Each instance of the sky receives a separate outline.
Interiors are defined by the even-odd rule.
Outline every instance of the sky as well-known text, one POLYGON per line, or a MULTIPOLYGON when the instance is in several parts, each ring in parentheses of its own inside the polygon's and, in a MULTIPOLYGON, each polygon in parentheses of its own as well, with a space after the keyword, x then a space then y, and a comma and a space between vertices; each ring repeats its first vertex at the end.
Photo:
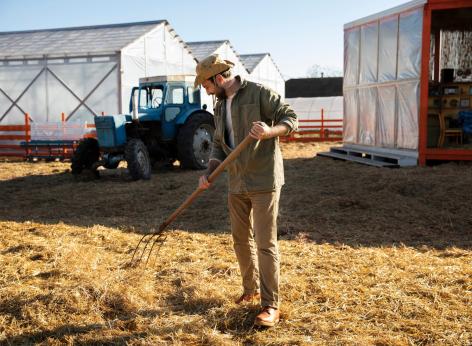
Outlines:
POLYGON ((196 0, 146 0, 0 0, 0 32, 121 23, 166 19, 184 41, 207 41, 228 39, 239 54, 269 53, 286 79, 306 77, 312 65, 318 65, 329 69, 343 71, 343 24, 376 13, 407 2, 407 0, 242 0, 235 1, 196 0))

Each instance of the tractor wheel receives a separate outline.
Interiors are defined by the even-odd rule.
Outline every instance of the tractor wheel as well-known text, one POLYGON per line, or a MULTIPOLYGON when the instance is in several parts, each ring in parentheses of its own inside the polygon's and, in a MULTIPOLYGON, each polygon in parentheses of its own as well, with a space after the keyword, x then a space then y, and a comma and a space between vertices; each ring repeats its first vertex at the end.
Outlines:
POLYGON ((213 135, 215 128, 212 116, 207 113, 196 113, 190 116, 190 117, 180 129, 177 137, 178 153, 179 161, 184 168, 199 169, 203 169, 207 168, 210 155, 213 138, 213 135))
POLYGON ((92 169, 93 164, 99 160, 100 153, 99 150, 99 145, 97 140, 93 138, 88 138, 81 140, 71 159, 71 168, 72 174, 77 175, 82 173, 83 169, 92 169))
POLYGON ((131 139, 127 144, 125 150, 125 158, 127 162, 129 172, 133 180, 146 179, 150 179, 151 173, 151 163, 149 155, 147 148, 143 142, 139 139, 131 139))

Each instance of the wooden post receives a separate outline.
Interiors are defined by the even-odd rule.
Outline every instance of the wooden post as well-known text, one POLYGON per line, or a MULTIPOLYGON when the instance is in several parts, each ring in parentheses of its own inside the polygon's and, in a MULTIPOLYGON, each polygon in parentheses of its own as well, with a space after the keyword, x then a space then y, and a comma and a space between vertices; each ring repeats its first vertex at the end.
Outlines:
POLYGON ((321 112, 321 123, 320 136, 320 140, 324 140, 325 139, 324 136, 324 110, 322 107, 321 112))
POLYGON ((65 136, 65 126, 66 118, 64 112, 62 112, 61 115, 62 134, 62 139, 61 137, 62 143, 62 150, 63 160, 65 159, 66 155, 66 147, 64 138, 65 136))
POLYGON ((424 8, 423 19, 421 62, 420 89, 418 132, 418 162, 420 166, 424 166, 426 164, 427 138, 428 135, 427 128, 428 98, 429 70, 430 50, 431 19, 431 12, 430 5, 426 4, 424 8))
POLYGON ((30 152, 29 148, 30 134, 30 129, 29 114, 27 113, 25 113, 25 153, 25 159, 27 159, 29 155, 30 152))

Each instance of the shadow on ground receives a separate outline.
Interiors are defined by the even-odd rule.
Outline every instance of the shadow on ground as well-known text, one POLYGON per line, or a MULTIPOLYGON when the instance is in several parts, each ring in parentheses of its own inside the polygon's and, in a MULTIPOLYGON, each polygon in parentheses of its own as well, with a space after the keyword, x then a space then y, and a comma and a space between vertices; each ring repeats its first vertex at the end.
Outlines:
POLYGON ((260 311, 260 307, 256 305, 250 305, 250 304, 235 306, 229 309, 222 309, 224 302, 223 298, 205 297, 198 297, 195 293, 198 289, 197 287, 184 285, 178 279, 174 281, 173 294, 168 295, 166 298, 167 307, 175 313, 193 314, 197 314, 205 317, 213 327, 222 333, 229 333, 233 335, 243 335, 247 336, 256 330, 254 326, 254 320, 256 316, 260 311))
MULTIPOLYGON (((469 211, 472 200, 472 177, 470 165, 453 163, 432 167, 422 167, 395 169, 383 169, 347 162, 321 158, 285 160, 286 184, 283 189, 279 217, 279 234, 282 239, 303 239, 320 243, 340 243, 352 246, 387 246, 400 244, 441 248, 452 246, 463 248, 472 248, 472 216, 469 211)), ((98 224, 141 233, 157 227, 195 190, 200 172, 182 170, 178 168, 162 169, 155 171, 150 181, 131 182, 123 170, 111 170, 97 180, 87 177, 76 179, 69 173, 26 176, 0 181, 0 202, 3 207, 0 211, 0 220, 21 222, 28 221, 50 224, 63 223, 86 227, 98 224)), ((222 175, 210 190, 203 193, 175 222, 171 227, 192 232, 229 232, 229 225, 226 203, 226 176, 222 175)), ((8 168, 8 163, 2 163, 2 167, 8 168)))
POLYGON ((82 345, 127 345, 130 341, 142 339, 149 334, 145 332, 124 332, 120 335, 108 337, 98 337, 92 334, 95 333, 102 333, 110 327, 100 324, 93 324, 81 326, 69 324, 65 324, 52 330, 41 330, 39 331, 20 334, 14 337, 8 338, 4 341, 9 345, 35 345, 39 343, 49 342, 53 339, 61 344, 67 344, 70 342, 69 337, 72 337, 77 340, 76 343, 82 345))

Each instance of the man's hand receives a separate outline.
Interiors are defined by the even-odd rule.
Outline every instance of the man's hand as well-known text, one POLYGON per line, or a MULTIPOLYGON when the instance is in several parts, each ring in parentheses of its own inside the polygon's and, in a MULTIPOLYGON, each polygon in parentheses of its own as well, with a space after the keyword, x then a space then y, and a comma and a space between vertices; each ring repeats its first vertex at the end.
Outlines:
POLYGON ((211 184, 208 182, 208 178, 207 175, 201 175, 199 179, 199 183, 198 188, 204 190, 208 189, 209 188, 211 184))
POLYGON ((253 122, 253 126, 250 131, 250 136, 255 139, 262 140, 285 135, 289 132, 290 128, 284 124, 280 124, 273 127, 269 127, 266 123, 259 121, 253 122))
POLYGON ((220 161, 216 159, 210 159, 209 162, 208 167, 204 175, 200 176, 198 188, 204 190, 209 188, 211 184, 212 183, 208 182, 208 178, 215 169, 220 165, 221 161, 220 161))
POLYGON ((272 137, 272 128, 267 125, 266 123, 259 121, 255 122, 253 122, 253 125, 250 131, 250 136, 255 139, 260 140, 267 139, 272 137))

